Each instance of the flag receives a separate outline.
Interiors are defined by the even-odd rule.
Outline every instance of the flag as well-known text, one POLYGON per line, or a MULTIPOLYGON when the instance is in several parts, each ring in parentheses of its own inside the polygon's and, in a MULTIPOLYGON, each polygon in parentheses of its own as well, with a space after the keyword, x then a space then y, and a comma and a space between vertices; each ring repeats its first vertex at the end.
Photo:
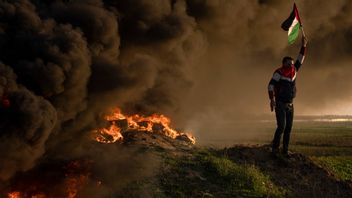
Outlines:
POLYGON ((299 15, 298 10, 295 3, 294 4, 293 9, 289 17, 282 23, 281 28, 286 31, 288 31, 288 43, 290 44, 294 43, 297 38, 299 34, 300 26, 301 28, 301 23, 299 15))

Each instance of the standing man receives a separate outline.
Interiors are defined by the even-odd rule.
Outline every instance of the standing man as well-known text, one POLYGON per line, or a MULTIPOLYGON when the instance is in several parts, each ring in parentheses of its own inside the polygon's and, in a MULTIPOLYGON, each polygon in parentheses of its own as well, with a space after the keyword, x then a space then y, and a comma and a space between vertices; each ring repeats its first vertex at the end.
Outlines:
POLYGON ((304 35, 302 38, 302 45, 297 59, 295 63, 293 58, 288 56, 283 58, 282 62, 282 66, 275 71, 272 78, 269 83, 268 88, 270 103, 271 111, 275 110, 277 123, 277 127, 272 144, 272 152, 276 155, 279 151, 280 142, 282 133, 284 133, 283 140, 283 148, 282 153, 288 157, 288 148, 290 139, 290 135, 292 127, 294 112, 293 100, 296 94, 296 87, 295 82, 297 74, 305 58, 307 42, 308 42, 304 35))

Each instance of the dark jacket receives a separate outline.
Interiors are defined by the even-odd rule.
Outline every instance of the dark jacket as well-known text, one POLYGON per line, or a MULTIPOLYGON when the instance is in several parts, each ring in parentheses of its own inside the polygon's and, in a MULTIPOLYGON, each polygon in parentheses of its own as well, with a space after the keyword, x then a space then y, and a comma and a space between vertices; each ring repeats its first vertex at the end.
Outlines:
POLYGON ((269 98, 272 99, 275 97, 275 100, 279 102, 290 103, 292 103, 296 95, 296 82, 295 82, 297 74, 304 60, 306 52, 306 48, 302 46, 300 52, 296 61, 294 65, 290 67, 287 67, 283 66, 279 68, 275 71, 271 80, 270 81, 268 86, 269 98))

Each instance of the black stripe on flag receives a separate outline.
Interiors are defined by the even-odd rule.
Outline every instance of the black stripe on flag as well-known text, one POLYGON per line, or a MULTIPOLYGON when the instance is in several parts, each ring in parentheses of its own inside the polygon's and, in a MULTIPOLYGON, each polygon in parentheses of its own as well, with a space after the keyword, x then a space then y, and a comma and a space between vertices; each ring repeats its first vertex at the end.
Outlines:
POLYGON ((281 24, 281 28, 286 31, 288 31, 293 22, 295 18, 295 8, 296 6, 295 3, 292 11, 289 17, 281 24))

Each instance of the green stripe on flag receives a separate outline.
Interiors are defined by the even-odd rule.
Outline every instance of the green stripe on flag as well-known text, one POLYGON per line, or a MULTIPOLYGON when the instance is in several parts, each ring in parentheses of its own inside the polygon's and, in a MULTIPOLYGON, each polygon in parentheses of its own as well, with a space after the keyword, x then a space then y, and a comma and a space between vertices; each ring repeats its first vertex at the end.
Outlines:
POLYGON ((292 30, 288 36, 288 42, 289 44, 293 44, 297 38, 299 34, 300 25, 298 22, 293 28, 292 26, 292 30))

